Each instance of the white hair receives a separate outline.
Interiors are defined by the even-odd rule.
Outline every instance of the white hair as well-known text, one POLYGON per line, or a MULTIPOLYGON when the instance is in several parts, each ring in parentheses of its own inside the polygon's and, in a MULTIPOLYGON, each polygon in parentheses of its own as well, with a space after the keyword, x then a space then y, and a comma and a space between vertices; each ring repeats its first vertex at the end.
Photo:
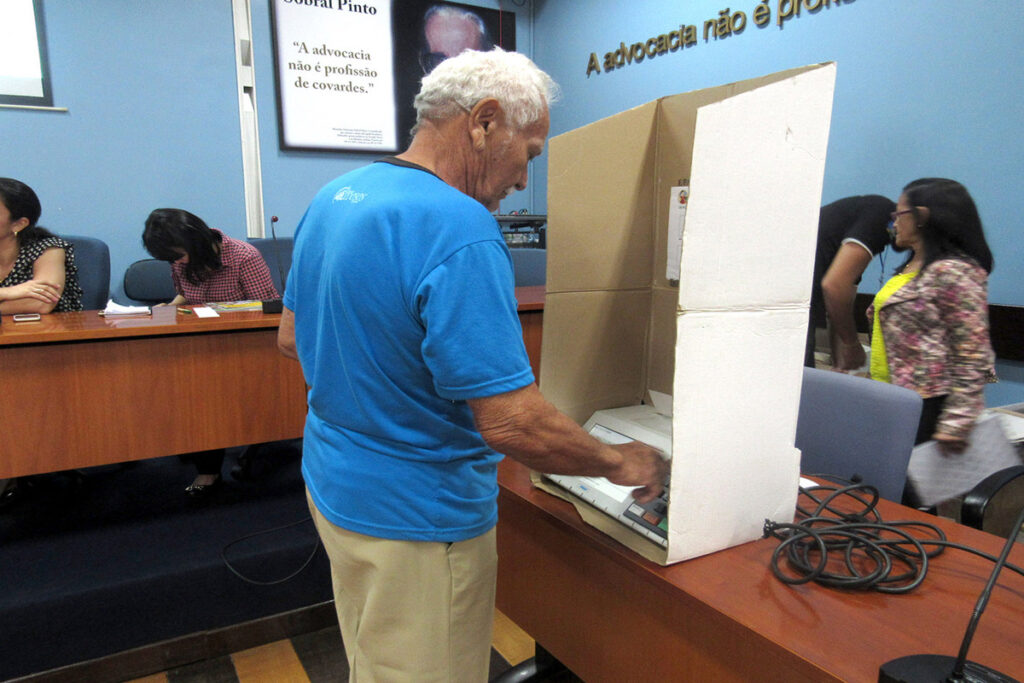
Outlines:
POLYGON ((469 111, 480 101, 489 97, 497 99, 506 115, 508 124, 515 129, 522 129, 539 120, 546 109, 558 99, 558 85, 525 55, 496 48, 486 52, 467 50, 459 55, 445 60, 421 80, 421 88, 414 101, 417 114, 417 122, 413 129, 414 134, 425 119, 442 120, 454 117, 462 111, 469 111))

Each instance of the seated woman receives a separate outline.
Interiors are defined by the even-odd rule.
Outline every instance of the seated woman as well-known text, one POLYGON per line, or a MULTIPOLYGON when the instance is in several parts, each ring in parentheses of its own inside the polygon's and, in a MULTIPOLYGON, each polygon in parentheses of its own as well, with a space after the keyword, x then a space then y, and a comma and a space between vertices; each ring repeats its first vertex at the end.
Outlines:
MULTIPOLYGON (((281 298, 273 283, 268 266, 257 249, 247 242, 234 239, 209 226, 200 218, 185 210, 164 208, 155 210, 147 218, 142 240, 146 249, 154 258, 171 262, 172 277, 177 294, 170 305, 243 300, 265 300, 281 298)), ((198 474, 186 491, 192 497, 204 497, 213 492, 220 483, 224 452, 222 448, 193 454, 198 474)))
MULTIPOLYGON (((933 439, 948 452, 961 452, 984 405, 983 387, 994 378, 994 354, 990 344, 987 303, 987 280, 994 264, 974 201, 962 184, 948 179, 927 178, 914 181, 905 187, 892 216, 895 245, 911 250, 907 261, 877 294, 867 314, 873 322, 871 365, 871 377, 916 390, 924 400, 916 443, 933 439)), ((911 490, 903 498, 909 505, 918 503, 911 490)))
MULTIPOLYGON (((73 245, 36 225, 41 213, 41 204, 35 192, 25 184, 12 178, 0 178, 0 314, 65 312, 82 310, 82 290, 78 284, 73 245)), ((0 507, 13 502, 18 494, 17 480, 0 480, 0 507)))
POLYGON ((22 182, 9 178, 0 178, 0 314, 82 311, 82 290, 78 284, 73 245, 36 224, 41 214, 41 205, 35 192, 22 182))

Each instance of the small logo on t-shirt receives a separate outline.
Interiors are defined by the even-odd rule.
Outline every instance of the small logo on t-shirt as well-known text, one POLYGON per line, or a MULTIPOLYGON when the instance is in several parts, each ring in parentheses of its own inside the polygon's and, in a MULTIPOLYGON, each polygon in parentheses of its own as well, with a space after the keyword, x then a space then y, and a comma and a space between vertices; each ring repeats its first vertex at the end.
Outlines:
POLYGON ((361 202, 367 196, 366 193, 355 192, 348 186, 340 189, 334 196, 334 201, 347 201, 353 203, 361 202))

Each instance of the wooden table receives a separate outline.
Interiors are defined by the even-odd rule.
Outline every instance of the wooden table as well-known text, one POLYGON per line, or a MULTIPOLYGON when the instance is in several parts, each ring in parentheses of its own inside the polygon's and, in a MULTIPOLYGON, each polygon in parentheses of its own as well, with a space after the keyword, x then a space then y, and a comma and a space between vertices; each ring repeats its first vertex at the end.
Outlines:
MULTIPOLYGON (((225 313, 215 319, 177 313, 174 307, 155 307, 152 316, 104 318, 95 311, 44 315, 39 322, 15 323, 6 315, 0 328, 0 426, 0 479, 17 476, 301 437, 306 413, 305 385, 299 364, 280 355, 275 342, 280 315, 249 311, 225 313)), ((535 375, 539 375, 544 286, 516 289, 524 337, 535 375)))
MULTIPOLYGON (((772 576, 768 561, 778 542, 772 539, 757 541, 667 567, 649 562, 582 522, 572 505, 531 487, 527 468, 506 458, 499 469, 498 608, 588 683, 607 681, 877 681, 879 665, 904 655, 933 653, 956 656, 976 600, 993 566, 990 562, 951 548, 931 564, 925 583, 909 595, 847 592, 811 585, 789 587, 772 576)), ((1024 680, 1024 577, 1004 570, 975 634, 969 659, 1024 680)), ((941 526, 950 539, 998 555, 1004 540, 882 500, 881 511, 886 520, 925 519, 941 526)), ((1024 546, 1013 551, 1010 561, 1024 566, 1024 546)))
POLYGON ((302 435, 306 409, 305 387, 299 363, 281 356, 275 344, 280 316, 251 311, 224 313, 218 319, 179 314, 174 307, 156 307, 151 316, 103 318, 95 311, 46 315, 39 322, 15 323, 6 315, 0 328, 0 376, 4 385, 0 395, 0 478, 17 476, 298 437, 302 435))

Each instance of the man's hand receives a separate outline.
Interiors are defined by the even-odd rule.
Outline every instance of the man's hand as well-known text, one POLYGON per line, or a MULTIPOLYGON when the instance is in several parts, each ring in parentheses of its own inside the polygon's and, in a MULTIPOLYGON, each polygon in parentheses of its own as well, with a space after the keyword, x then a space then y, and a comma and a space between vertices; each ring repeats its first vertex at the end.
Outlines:
POLYGON ((847 343, 837 338, 833 339, 832 352, 832 366, 834 370, 845 372, 856 370, 862 367, 866 361, 866 354, 860 342, 847 343))
POLYGON ((634 441, 629 443, 610 446, 624 456, 618 471, 606 477, 613 483, 625 486, 639 486, 632 493, 634 499, 641 503, 647 502, 659 496, 670 471, 670 465, 661 452, 641 442, 634 441))

